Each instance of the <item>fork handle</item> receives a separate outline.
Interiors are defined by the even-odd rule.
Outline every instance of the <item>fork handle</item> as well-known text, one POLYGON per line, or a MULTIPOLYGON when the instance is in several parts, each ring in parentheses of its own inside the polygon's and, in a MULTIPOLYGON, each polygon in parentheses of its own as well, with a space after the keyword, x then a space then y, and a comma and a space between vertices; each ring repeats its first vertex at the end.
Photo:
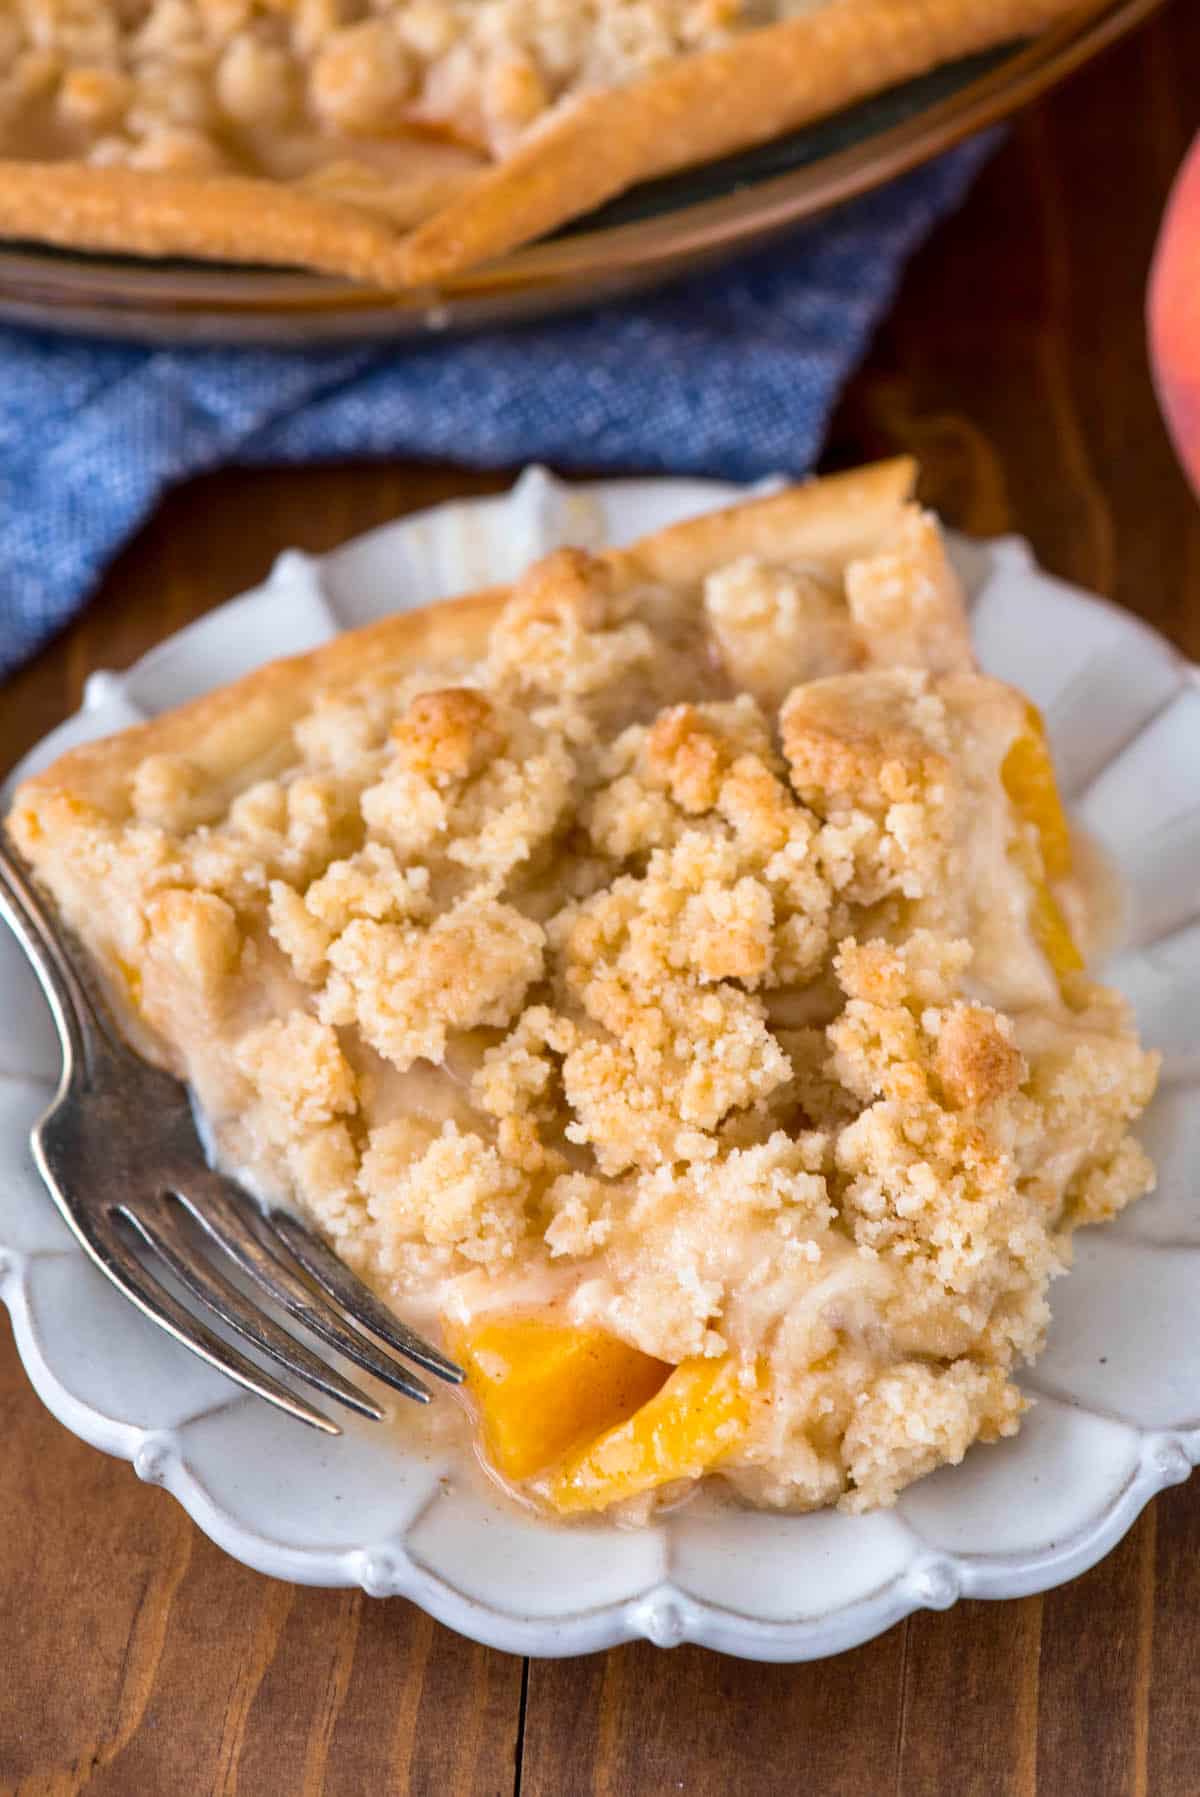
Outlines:
POLYGON ((101 1029, 92 1001, 58 937, 52 920, 5 830, 0 826, 0 911, 27 957, 48 1002, 64 1054, 64 1081, 76 1069, 91 1068, 93 1034, 101 1029))

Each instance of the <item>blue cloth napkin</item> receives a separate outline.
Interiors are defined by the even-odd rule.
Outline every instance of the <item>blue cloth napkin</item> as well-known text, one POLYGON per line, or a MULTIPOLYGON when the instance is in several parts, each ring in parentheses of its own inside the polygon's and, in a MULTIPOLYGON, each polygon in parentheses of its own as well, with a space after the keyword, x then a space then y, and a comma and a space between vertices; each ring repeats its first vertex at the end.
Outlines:
POLYGON ((939 219, 959 202, 995 139, 987 134, 727 270, 686 278, 663 292, 555 322, 415 346, 291 351, 209 349, 151 350, 0 328, 0 676, 33 653, 78 610, 111 557, 172 483, 220 464, 294 463, 348 456, 424 456, 482 467, 545 460, 563 469, 690 472, 743 480, 813 466, 832 405, 890 300, 905 261, 939 219))

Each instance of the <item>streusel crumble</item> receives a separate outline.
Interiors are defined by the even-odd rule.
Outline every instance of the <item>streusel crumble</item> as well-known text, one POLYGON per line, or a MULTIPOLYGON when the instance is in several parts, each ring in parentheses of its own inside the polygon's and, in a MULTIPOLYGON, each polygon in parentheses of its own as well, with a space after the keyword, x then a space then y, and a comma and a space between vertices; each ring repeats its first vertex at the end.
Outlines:
POLYGON ((1075 0, 0 0, 0 232, 9 237, 146 256, 191 256, 322 269, 389 288, 424 284, 495 258, 640 181, 759 143, 945 63, 1042 30, 1070 10, 1075 0))
POLYGON ((20 844, 106 971, 141 1038, 194 1081, 228 1163, 273 1199, 297 1203, 402 1312, 440 1322, 467 1366, 490 1461, 531 1499, 564 1515, 612 1507, 633 1521, 711 1475, 757 1506, 870 1508, 977 1441, 1015 1433, 1025 1403, 1012 1375, 1042 1344, 1049 1281, 1068 1266, 1073 1229, 1107 1219, 1153 1183, 1130 1129, 1157 1075, 1119 996, 1089 980, 1060 903, 1071 880, 1071 847, 1039 721, 1022 696, 974 670, 960 592, 934 520, 904 501, 910 471, 894 464, 712 517, 607 558, 560 552, 503 593, 388 623, 59 764, 19 793, 11 822, 20 844))

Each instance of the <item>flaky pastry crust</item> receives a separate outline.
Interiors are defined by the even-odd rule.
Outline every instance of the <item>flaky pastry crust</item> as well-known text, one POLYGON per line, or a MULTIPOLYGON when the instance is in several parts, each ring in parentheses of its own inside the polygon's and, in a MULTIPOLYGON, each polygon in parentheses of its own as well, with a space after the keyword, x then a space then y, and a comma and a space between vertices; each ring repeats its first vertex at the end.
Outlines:
MULTIPOLYGON (((419 610, 402 612, 342 636, 305 655, 271 663, 230 686, 205 695, 143 725, 72 751, 22 785, 10 816, 22 847, 36 861, 36 836, 48 827, 70 829, 71 808, 84 802, 115 822, 130 816, 129 776, 149 754, 184 754, 215 782, 232 780, 250 766, 267 774, 286 747, 287 732, 316 696, 371 676, 382 679, 417 666, 455 669, 478 658, 513 589, 498 587, 419 610)), ((698 587, 706 575, 751 553, 767 560, 798 561, 835 573, 889 538, 915 485, 916 464, 904 456, 689 520, 601 557, 615 588, 658 580, 671 587, 698 587)))

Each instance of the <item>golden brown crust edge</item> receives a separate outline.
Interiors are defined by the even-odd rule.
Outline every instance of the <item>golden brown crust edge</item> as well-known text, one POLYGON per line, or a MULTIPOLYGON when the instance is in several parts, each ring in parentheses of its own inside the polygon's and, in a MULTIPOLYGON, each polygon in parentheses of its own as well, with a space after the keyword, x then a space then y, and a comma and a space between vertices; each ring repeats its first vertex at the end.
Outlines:
POLYGON ((1036 33, 1070 13, 1095 9, 1076 0, 830 0, 812 14, 744 33, 727 46, 681 59, 640 84, 581 96, 545 117, 504 161, 484 172, 454 201, 416 229, 398 251, 399 279, 410 284, 427 283, 482 262, 533 239, 641 181, 763 142, 946 62, 1003 41, 1036 33))
POLYGON ((256 263, 305 268, 378 284, 394 266, 401 230, 436 212, 473 177, 435 173, 405 181, 390 193, 392 216, 387 219, 327 195, 249 175, 181 175, 124 168, 97 168, 86 164, 0 161, 0 235, 69 247, 152 257, 185 256, 237 263, 256 263))
MULTIPOLYGON (((349 685, 365 676, 422 665, 447 665, 479 658, 510 588, 497 587, 393 616, 341 636, 304 655, 272 663, 146 723, 70 751, 17 788, 7 820, 15 841, 36 868, 52 834, 59 844, 91 813, 117 820, 129 815, 128 779, 134 767, 150 753, 185 754, 216 781, 249 769, 268 773, 293 724, 320 691, 349 685)), ((652 579, 678 585, 697 583, 707 572, 750 552, 768 559, 793 557, 838 569, 884 540, 913 491, 917 468, 909 458, 898 458, 861 469, 808 482, 670 527, 605 557, 620 583, 652 579)))

